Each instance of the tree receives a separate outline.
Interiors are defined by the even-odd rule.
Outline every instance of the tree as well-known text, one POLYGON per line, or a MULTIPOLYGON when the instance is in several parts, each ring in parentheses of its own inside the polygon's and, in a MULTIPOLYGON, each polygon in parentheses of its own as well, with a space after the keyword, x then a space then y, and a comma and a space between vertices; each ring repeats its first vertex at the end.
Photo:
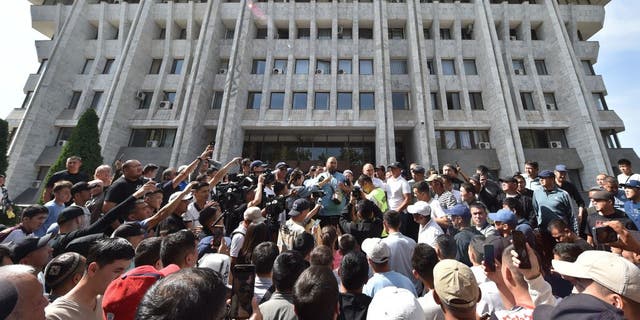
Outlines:
POLYGON ((66 159, 71 156, 78 156, 82 158, 82 166, 79 170, 91 176, 97 167, 103 163, 103 159, 101 155, 101 147, 99 141, 98 123, 99 119, 94 109, 88 108, 82 115, 78 121, 76 126, 72 131, 71 135, 68 141, 63 147, 59 157, 49 170, 44 181, 48 181, 53 174, 66 168, 66 159))
POLYGON ((7 156, 8 146, 9 141, 8 122, 4 120, 0 119, 0 173, 5 174, 8 164, 7 156))

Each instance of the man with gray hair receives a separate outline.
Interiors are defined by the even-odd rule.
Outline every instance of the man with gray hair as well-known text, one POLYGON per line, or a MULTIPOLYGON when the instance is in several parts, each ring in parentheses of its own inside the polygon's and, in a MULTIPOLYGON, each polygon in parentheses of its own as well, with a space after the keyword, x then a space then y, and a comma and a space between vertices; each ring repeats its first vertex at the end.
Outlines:
POLYGON ((25 265, 9 265, 0 267, 0 318, 8 320, 29 319, 45 319, 44 309, 48 303, 47 299, 43 296, 43 290, 42 286, 35 275, 36 271, 33 267, 25 265))

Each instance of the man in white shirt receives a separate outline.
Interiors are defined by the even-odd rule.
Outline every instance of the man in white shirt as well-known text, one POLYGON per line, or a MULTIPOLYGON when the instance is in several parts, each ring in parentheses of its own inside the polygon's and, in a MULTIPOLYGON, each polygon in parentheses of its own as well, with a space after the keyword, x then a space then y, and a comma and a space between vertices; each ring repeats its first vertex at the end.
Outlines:
POLYGON ((406 213, 406 207, 411 203, 411 187, 401 174, 401 164, 398 162, 390 163, 388 167, 392 175, 386 181, 388 190, 387 191, 387 198, 389 209, 401 213, 401 221, 402 223, 399 231, 403 234, 413 239, 414 241, 417 240, 418 227, 410 215, 406 213))
POLYGON ((438 235, 444 234, 442 228, 431 218, 432 212, 430 205, 426 202, 422 201, 417 201, 414 205, 410 205, 407 207, 407 211, 412 214, 415 222, 419 224, 418 243, 425 243, 431 246, 431 247, 435 247, 435 240, 438 235))
POLYGON ((446 229, 450 224, 449 218, 444 211, 439 201, 431 197, 429 185, 428 181, 422 181, 424 182, 419 182, 414 185, 413 190, 414 195, 417 200, 425 202, 430 205, 431 211, 431 219, 437 223, 441 228, 442 230, 446 230, 446 229))
POLYGON ((627 159, 623 158, 619 160, 618 160, 617 164, 619 169, 621 173, 617 176, 618 184, 621 185, 625 184, 629 181, 632 180, 640 180, 640 174, 634 173, 632 167, 631 162, 627 159))
POLYGON ((251 223, 259 223, 264 221, 266 218, 262 217, 260 208, 256 207, 249 207, 244 211, 243 220, 236 229, 232 232, 231 236, 230 255, 232 264, 235 264, 235 261, 243 245, 247 229, 251 223))
POLYGON ((402 274, 408 278, 413 279, 411 261, 411 257, 416 244, 414 240, 402 234, 399 230, 401 223, 401 214, 396 211, 391 210, 384 213, 383 224, 388 236, 382 240, 390 248, 391 254, 389 261, 389 265, 391 269, 402 274))
MULTIPOLYGON (((370 163, 366 163, 363 167, 362 170, 362 174, 366 175, 370 177, 375 188, 381 188, 386 191, 387 191, 387 187, 384 181, 380 179, 375 176, 375 170, 374 166, 370 163)), ((356 185, 358 185, 357 182, 356 185)))

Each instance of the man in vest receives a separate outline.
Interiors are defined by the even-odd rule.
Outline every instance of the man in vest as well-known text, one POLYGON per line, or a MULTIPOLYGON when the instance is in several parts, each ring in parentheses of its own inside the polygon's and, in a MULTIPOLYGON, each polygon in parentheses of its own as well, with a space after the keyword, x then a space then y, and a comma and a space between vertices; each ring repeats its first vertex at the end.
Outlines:
POLYGON ((382 212, 386 212, 389 208, 388 205, 385 191, 381 188, 377 187, 373 184, 372 178, 366 175, 361 175, 358 179, 358 183, 361 187, 360 191, 361 193, 361 198, 365 198, 373 202, 382 212))

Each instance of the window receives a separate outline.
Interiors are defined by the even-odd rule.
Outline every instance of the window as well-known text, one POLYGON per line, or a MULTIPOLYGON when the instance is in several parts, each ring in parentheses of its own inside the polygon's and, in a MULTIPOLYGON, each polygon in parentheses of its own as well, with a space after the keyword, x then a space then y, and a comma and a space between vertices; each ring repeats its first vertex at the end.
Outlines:
POLYGON ((391 61, 390 68, 391 74, 406 74, 408 73, 407 68, 407 60, 393 59, 391 61))
POLYGON ((318 28, 317 31, 317 39, 320 40, 331 40, 332 33, 332 29, 330 28, 318 28))
POLYGON ((601 130, 601 134, 605 144, 607 148, 613 149, 616 148, 621 148, 621 145, 618 138, 616 131, 614 129, 611 129, 607 130, 601 130))
POLYGON ((581 61, 583 69, 585 75, 595 75, 595 72, 592 65, 591 61, 587 60, 583 60, 581 61))
POLYGON ((167 101, 172 103, 172 105, 175 101, 176 96, 176 92, 174 91, 165 91, 163 92, 164 96, 164 101, 167 101))
POLYGON ((165 39, 166 37, 166 28, 160 28, 157 39, 165 39))
POLYGON ((338 34, 337 32, 338 39, 352 39, 352 28, 344 28, 340 26, 338 28, 338 34))
POLYGON ((538 34, 537 30, 532 28, 530 33, 531 35, 531 39, 532 41, 539 40, 540 40, 538 34))
POLYGON ((307 107, 307 93, 305 92, 294 92, 293 95, 293 100, 292 109, 306 109, 307 107))
POLYGON ((518 75, 526 75, 526 69, 525 71, 524 61, 521 59, 514 59, 513 61, 512 59, 512 64, 514 71, 515 74, 518 75))
POLYGON ((409 98, 407 92, 392 92, 392 109, 395 110, 409 110, 410 108, 409 98))
POLYGON ((329 60, 317 60, 316 63, 316 69, 315 73, 318 74, 330 74, 331 72, 331 61, 329 60))
POLYGON ((352 72, 352 60, 350 59, 341 59, 339 60, 338 61, 338 74, 351 74, 352 72))
POLYGON ((428 40, 432 38, 431 35, 431 29, 429 28, 423 28, 423 36, 425 40, 428 40))
POLYGON ((256 29, 256 39, 266 39, 267 37, 267 28, 260 28, 256 29))
POLYGON ((181 74, 181 72, 183 65, 184 59, 174 59, 172 65, 170 73, 173 74, 181 74))
POLYGON ((368 75, 373 74, 373 60, 360 60, 359 62, 358 60, 360 74, 364 75, 368 75))
POLYGON ((298 28, 297 39, 310 39, 310 29, 308 28, 298 28))
POLYGON ((46 68, 48 65, 48 59, 42 59, 41 63, 37 71, 37 74, 41 74, 46 68))
POLYGON ((459 92, 446 92, 446 96, 447 108, 450 110, 461 110, 460 97, 459 92))
POLYGON ((538 76, 539 75, 548 75, 548 71, 546 65, 545 60, 535 60, 535 64, 538 76))
POLYGON ((440 36, 441 40, 451 40, 452 38, 450 29, 446 28, 441 28, 440 31, 440 36))
POLYGON ((26 94, 22 104, 21 107, 23 109, 27 107, 32 97, 33 93, 33 91, 28 91, 27 94, 26 94))
POLYGON ((234 38, 235 30, 232 28, 225 28, 224 39, 229 40, 233 39, 234 38))
POLYGON ((92 109, 96 110, 100 107, 101 101, 103 95, 103 91, 94 91, 94 93, 90 106, 92 109))
POLYGON ((151 105, 151 101, 153 96, 153 92, 147 91, 146 91, 142 93, 144 94, 144 95, 138 106, 139 109, 149 109, 151 105))
POLYGON ((603 93, 592 93, 592 96, 596 105, 597 110, 608 110, 608 107, 603 93))
POLYGON ((467 75, 478 75, 476 63, 474 59, 465 59, 463 62, 466 76, 467 75))
POLYGON ((432 92, 430 93, 432 109, 435 110, 439 110, 440 108, 440 106, 438 102, 438 92, 432 92))
POLYGON ((429 74, 431 75, 435 75, 436 73, 435 64, 434 66, 433 59, 428 59, 427 62, 427 66, 429 70, 429 74))
POLYGON ((404 32, 404 28, 389 28, 388 31, 388 35, 389 39, 396 40, 400 40, 405 38, 404 32))
POLYGON ((337 109, 341 110, 345 110, 352 109, 352 93, 348 92, 338 92, 337 97, 337 109))
POLYGON ((568 148, 567 141, 564 132, 564 130, 560 129, 519 129, 522 147, 526 149, 539 148, 568 148))
POLYGON ((481 92, 469 92, 469 96, 470 104, 472 110, 484 110, 482 96, 481 92))
POLYGON ((187 39, 187 29, 185 28, 179 28, 178 39, 187 39))
POLYGON ((454 60, 452 59, 443 59, 442 62, 442 70, 444 75, 454 75, 456 74, 456 70, 454 60))
POLYGON ((129 147, 157 147, 168 148, 173 147, 174 142, 176 133, 176 129, 133 129, 129 143, 129 147))
POLYGON ((555 94, 552 92, 546 92, 542 95, 544 95, 544 98, 547 110, 558 110, 557 101, 556 103, 555 94))
POLYGON ((273 73, 276 74, 286 74, 287 72, 287 66, 288 62, 287 59, 275 59, 274 62, 274 66, 273 73))
POLYGON ((223 91, 214 91, 213 96, 211 107, 211 109, 221 109, 222 105, 223 95, 223 91))
POLYGON ((112 70, 113 62, 114 64, 114 59, 106 59, 104 67, 102 71, 102 74, 110 74, 112 70))
POLYGON ((359 31, 359 39, 373 39, 373 29, 369 28, 359 28, 358 33, 359 31))
POLYGON ((522 105, 524 110, 535 110, 535 106, 533 100, 532 93, 530 92, 521 92, 520 95, 522 105))
POLYGON ((270 103, 269 108, 272 109, 276 109, 280 110, 283 109, 284 105, 284 92, 272 92, 271 95, 270 103))
POLYGON ((254 74, 264 74, 265 72, 266 64, 266 60, 253 60, 252 69, 251 73, 254 74))
POLYGON ((438 149, 483 149, 487 148, 489 141, 489 132, 485 130, 435 130, 436 145, 438 149))
POLYGON ((509 29, 509 37, 511 41, 517 40, 521 40, 520 35, 519 37, 518 29, 516 28, 513 28, 509 29))
POLYGON ((77 106, 82 92, 80 91, 73 91, 72 96, 69 103, 68 108, 69 109, 75 109, 77 106))
POLYGON ((89 74, 91 70, 92 66, 93 68, 94 59, 86 59, 82 69, 81 74, 89 74))
POLYGON ((309 60, 305 59, 298 59, 297 61, 296 59, 295 74, 308 74, 309 72, 309 60))
POLYGON ((262 94, 261 92, 249 92, 248 95, 247 109, 260 109, 262 94))
POLYGON ((149 74, 159 74, 162 63, 162 59, 152 59, 152 61, 150 69, 149 74))
POLYGON ((328 110, 329 108, 329 93, 327 92, 317 92, 316 91, 315 96, 314 108, 320 110, 328 110))
POLYGON ((74 128, 75 127, 61 127, 59 130, 55 145, 57 146, 62 145, 61 141, 66 141, 70 140, 71 135, 74 128))
POLYGON ((276 39, 289 39, 289 30, 287 29, 277 29, 274 36, 275 36, 276 39))
POLYGON ((469 24, 465 26, 462 26, 461 32, 461 36, 462 40, 472 40, 473 38, 473 24, 469 24))
POLYGON ((360 110, 374 110, 375 108, 375 97, 373 92, 360 92, 359 97, 359 106, 360 110))

